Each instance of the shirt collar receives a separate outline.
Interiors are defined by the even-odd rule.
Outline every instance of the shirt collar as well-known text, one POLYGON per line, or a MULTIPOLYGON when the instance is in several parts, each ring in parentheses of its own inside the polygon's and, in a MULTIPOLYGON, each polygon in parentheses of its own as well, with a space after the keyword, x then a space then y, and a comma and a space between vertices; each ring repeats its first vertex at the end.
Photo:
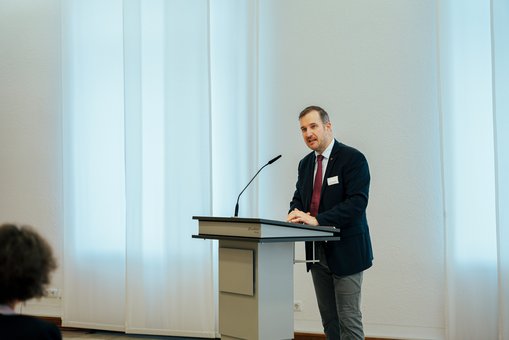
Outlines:
MULTIPOLYGON (((323 152, 321 155, 326 159, 329 159, 330 157, 335 140, 334 137, 327 147, 323 152)), ((315 156, 317 156, 319 155, 315 150, 315 156)))

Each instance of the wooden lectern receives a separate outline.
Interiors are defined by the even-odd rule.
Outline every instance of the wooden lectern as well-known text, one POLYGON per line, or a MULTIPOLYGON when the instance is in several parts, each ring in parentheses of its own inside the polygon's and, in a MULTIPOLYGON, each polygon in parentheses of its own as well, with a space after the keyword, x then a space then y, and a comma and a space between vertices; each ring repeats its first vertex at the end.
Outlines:
POLYGON ((191 236, 195 238, 219 240, 219 330, 222 340, 244 339, 251 340, 269 340, 292 339, 294 335, 293 312, 293 286, 294 242, 303 241, 316 241, 339 240, 339 230, 332 227, 316 227, 258 218, 218 217, 206 217, 194 216, 199 222, 199 234, 191 236))

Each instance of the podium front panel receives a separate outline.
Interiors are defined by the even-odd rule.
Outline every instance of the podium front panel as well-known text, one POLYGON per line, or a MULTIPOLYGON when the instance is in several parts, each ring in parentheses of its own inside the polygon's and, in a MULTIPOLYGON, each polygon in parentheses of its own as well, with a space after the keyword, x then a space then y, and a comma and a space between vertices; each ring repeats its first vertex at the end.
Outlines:
POLYGON ((239 294, 253 296, 254 294, 254 250, 246 249, 229 248, 219 247, 219 291, 222 292, 239 294))
POLYGON ((227 256, 220 257, 219 266, 220 275, 232 276, 232 273, 223 273, 224 269, 228 268, 233 269, 230 262, 224 267, 223 259, 231 260, 231 256, 243 254, 242 250, 249 252, 254 255, 254 294, 250 295, 231 292, 219 290, 219 328, 222 338, 258 340, 271 339, 293 339, 293 256, 294 248, 293 243, 261 243, 223 240, 219 240, 219 246, 220 252, 226 252, 227 256))

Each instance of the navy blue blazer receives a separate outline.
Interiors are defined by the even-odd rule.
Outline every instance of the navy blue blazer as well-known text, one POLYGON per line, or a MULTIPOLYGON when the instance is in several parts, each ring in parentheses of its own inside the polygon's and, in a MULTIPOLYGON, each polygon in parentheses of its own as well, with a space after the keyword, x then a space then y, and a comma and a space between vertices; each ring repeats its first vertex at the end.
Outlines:
MULTIPOLYGON (((362 271, 372 266, 373 254, 366 214, 369 194, 370 176, 367 160, 361 152, 335 140, 331 154, 325 172, 318 213, 316 218, 320 226, 334 226, 340 230, 340 240, 324 242, 328 266, 335 275, 351 275, 362 271)), ((314 150, 300 161, 298 169, 298 178, 294 195, 290 204, 290 211, 296 208, 309 213, 312 194, 315 160, 314 150)), ((306 242, 306 256, 307 260, 312 260, 312 242, 306 242)), ((307 268, 309 271, 310 263, 307 268)))

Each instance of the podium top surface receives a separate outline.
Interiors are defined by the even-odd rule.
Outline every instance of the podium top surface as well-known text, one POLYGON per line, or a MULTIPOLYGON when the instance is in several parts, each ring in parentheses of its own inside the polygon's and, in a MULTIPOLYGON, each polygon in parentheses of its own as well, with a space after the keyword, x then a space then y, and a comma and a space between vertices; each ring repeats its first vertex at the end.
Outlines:
POLYGON ((259 218, 228 217, 222 217, 200 216, 193 216, 193 220, 194 219, 201 221, 217 222, 236 223, 248 223, 261 224, 281 226, 300 229, 329 232, 335 234, 339 234, 340 230, 332 226, 312 226, 304 224, 298 224, 287 222, 282 221, 259 218))
POLYGON ((315 240, 340 240, 339 236, 340 230, 329 226, 313 226, 266 219, 256 218, 193 216, 193 219, 199 220, 199 235, 192 236, 195 238, 226 239, 247 239, 270 242, 285 242, 315 240))

